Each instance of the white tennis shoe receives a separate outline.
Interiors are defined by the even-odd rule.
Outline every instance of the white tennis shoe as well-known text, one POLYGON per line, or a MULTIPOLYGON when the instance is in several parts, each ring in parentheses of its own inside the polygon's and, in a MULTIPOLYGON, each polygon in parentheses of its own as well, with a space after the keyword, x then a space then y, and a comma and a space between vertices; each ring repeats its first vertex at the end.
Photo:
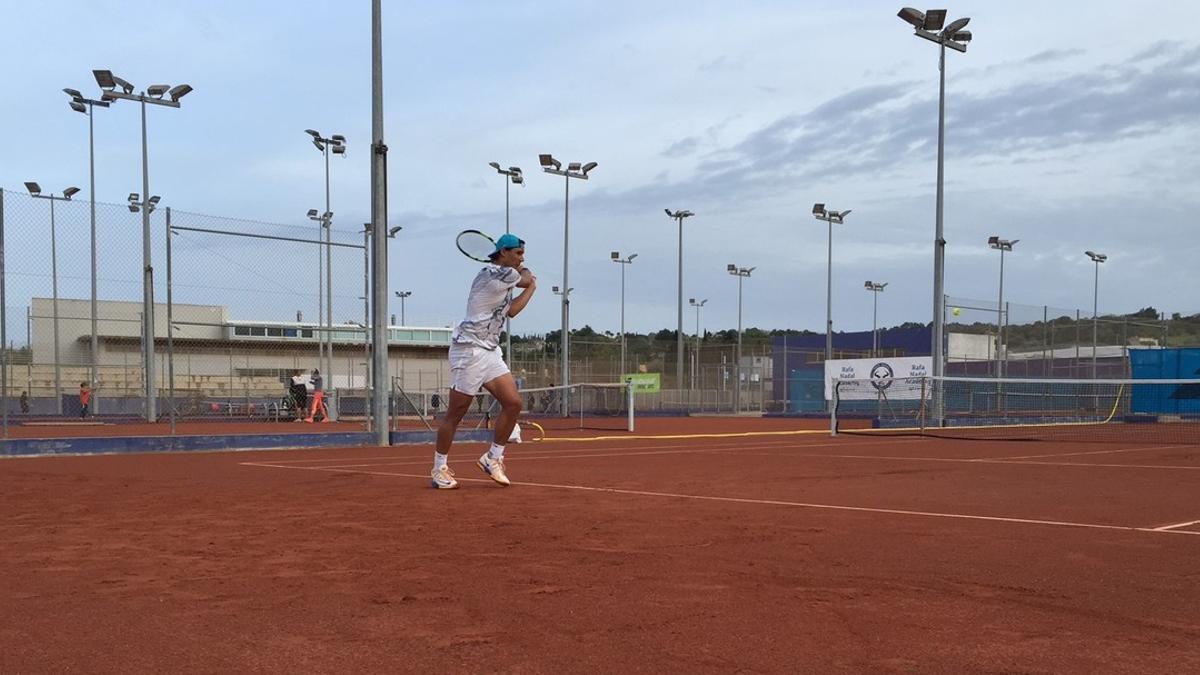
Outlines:
POLYGON ((437 489, 454 489, 458 488, 458 483, 454 477, 454 473, 447 465, 439 469, 435 468, 431 473, 431 486, 437 489))
POLYGON ((507 486, 511 484, 506 474, 503 458, 497 459, 492 458, 487 451, 478 459, 477 465, 496 482, 502 485, 507 486))

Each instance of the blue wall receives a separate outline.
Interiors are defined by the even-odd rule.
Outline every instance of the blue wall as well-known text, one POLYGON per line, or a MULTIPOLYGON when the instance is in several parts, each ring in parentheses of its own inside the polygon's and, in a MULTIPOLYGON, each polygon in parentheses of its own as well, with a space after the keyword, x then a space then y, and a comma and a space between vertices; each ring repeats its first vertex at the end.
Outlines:
POLYGON ((1133 386, 1131 405, 1133 413, 1158 413, 1163 414, 1200 415, 1200 348, 1177 348, 1173 349, 1131 349, 1130 354, 1131 371, 1134 379, 1195 379, 1197 384, 1184 384, 1171 387, 1147 386, 1133 386))

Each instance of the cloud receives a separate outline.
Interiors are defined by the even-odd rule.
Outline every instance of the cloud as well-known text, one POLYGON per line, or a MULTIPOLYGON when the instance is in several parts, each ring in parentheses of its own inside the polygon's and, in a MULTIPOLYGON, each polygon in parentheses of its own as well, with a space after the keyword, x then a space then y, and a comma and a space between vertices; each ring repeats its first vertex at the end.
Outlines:
POLYGON ((693 154, 697 149, 701 140, 694 136, 689 136, 673 143, 663 150, 661 155, 670 158, 676 158, 685 157, 693 154))

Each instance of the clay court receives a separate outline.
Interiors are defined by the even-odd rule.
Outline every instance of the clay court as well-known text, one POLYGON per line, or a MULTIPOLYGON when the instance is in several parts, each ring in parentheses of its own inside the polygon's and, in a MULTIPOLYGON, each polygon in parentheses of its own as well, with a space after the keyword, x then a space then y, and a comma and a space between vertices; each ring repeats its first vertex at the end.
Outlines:
POLYGON ((1200 669, 1200 504, 1200 445, 1028 443, 797 433, 798 420, 640 419, 638 435, 602 440, 559 437, 509 448, 510 489, 495 485, 473 465, 482 444, 459 444, 450 461, 463 487, 455 492, 428 488, 428 446, 25 458, 0 461, 6 602, 0 604, 0 671, 79 671, 606 672, 1182 672, 1200 669), (750 433, 753 427, 776 434, 695 436, 715 432, 750 433))

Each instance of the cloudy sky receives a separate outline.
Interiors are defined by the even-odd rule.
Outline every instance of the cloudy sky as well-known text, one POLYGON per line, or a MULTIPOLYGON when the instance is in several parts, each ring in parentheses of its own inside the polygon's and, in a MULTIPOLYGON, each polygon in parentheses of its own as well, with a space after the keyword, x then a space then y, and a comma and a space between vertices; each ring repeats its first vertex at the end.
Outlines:
MULTIPOLYGON (((606 2, 384 2, 385 139, 390 149, 390 222, 405 228, 391 244, 390 287, 414 292, 406 307, 409 324, 444 325, 459 319, 474 266, 454 250, 454 235, 464 228, 504 231, 504 183, 487 162, 523 167, 528 185, 512 188, 512 229, 528 241, 527 258, 542 287, 514 330, 532 332, 557 328, 563 249, 563 179, 540 173, 537 154, 599 164, 588 181, 570 185, 570 258, 573 327, 618 328, 620 270, 608 252, 640 254, 628 271, 627 325, 638 332, 675 326, 678 231, 663 208, 694 210, 684 232, 684 296, 709 299, 701 321, 710 330, 736 326, 738 281, 725 272, 726 263, 757 267, 744 289, 745 325, 824 330, 827 227, 809 214, 814 201, 854 212, 834 231, 833 296, 835 329, 870 329, 872 301, 863 280, 888 281, 879 309, 881 325, 930 320, 937 118, 937 50, 896 17, 899 5, 877 2, 606 2)), ((948 294, 970 298, 995 298, 999 260, 985 242, 990 234, 1021 241, 1005 261, 1005 296, 1013 302, 1091 309, 1093 273, 1085 248, 1109 254, 1100 279, 1100 311, 1127 312, 1150 304, 1167 312, 1200 313, 1195 261, 1200 257, 1200 5, 1178 2, 1102 3, 965 2, 949 7, 950 17, 969 16, 975 38, 966 54, 947 53, 946 229, 948 294)), ((23 180, 38 180, 46 191, 87 184, 87 118, 69 110, 62 86, 99 95, 90 70, 105 67, 136 85, 190 83, 195 89, 178 109, 148 110, 152 191, 175 210, 230 218, 220 221, 181 215, 185 223, 306 236, 314 230, 304 211, 323 207, 324 163, 302 130, 346 134, 350 152, 330 166, 337 240, 354 241, 369 212, 370 2, 152 2, 85 2, 5 3, 0 58, 8 67, 0 124, 7 132, 0 163, 0 187, 23 193, 23 180)), ((229 304, 236 319, 286 319, 298 309, 315 318, 315 252, 302 246, 179 238, 176 301, 229 304)), ((121 102, 95 114, 97 201, 119 204, 141 185, 138 106, 121 102)), ((9 204, 8 246, 10 320, 31 295, 49 295, 42 202, 35 208, 9 204)), ((100 226, 101 297, 137 299, 140 250, 137 220, 105 220, 100 226)), ((57 235, 61 294, 87 295, 87 217, 66 204, 57 235)), ((361 317, 361 254, 337 252, 334 319, 361 317)))

